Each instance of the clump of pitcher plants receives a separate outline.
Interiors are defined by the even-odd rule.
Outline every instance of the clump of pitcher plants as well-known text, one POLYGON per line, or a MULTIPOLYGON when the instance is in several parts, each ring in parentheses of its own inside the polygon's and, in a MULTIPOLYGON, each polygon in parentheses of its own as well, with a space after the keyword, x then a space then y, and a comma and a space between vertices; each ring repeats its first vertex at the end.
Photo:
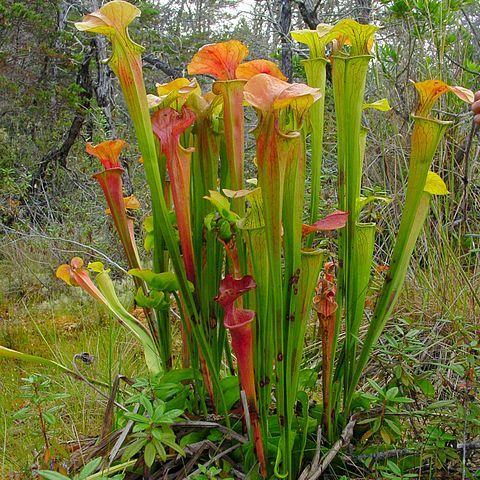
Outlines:
MULTIPOLYGON (((319 394, 323 396, 323 430, 328 442, 335 443, 352 414, 352 401, 372 351, 392 313, 406 276, 408 263, 429 210, 430 196, 447 193, 443 181, 430 169, 437 147, 450 124, 432 116, 432 105, 440 95, 450 92, 470 103, 474 97, 470 91, 432 79, 414 84, 419 100, 413 119, 408 187, 401 220, 384 285, 376 301, 366 335, 360 335, 374 256, 376 224, 363 221, 362 208, 376 198, 362 196, 362 171, 367 133, 361 122, 364 108, 389 108, 385 101, 364 104, 364 93, 377 27, 345 19, 334 25, 319 25, 317 29, 291 32, 294 39, 309 46, 310 56, 304 63, 308 84, 288 82, 277 66, 269 60, 245 61, 249 49, 237 40, 203 46, 188 65, 188 75, 208 75, 215 79, 209 92, 202 91, 195 77, 176 79, 147 94, 142 72, 141 47, 129 37, 128 26, 141 12, 129 2, 113 0, 75 25, 81 31, 107 36, 113 50, 107 62, 119 80, 136 135, 150 192, 151 215, 145 219, 145 248, 139 248, 131 209, 140 207, 137 199, 123 196, 119 154, 127 145, 117 138, 85 149, 102 163, 105 170, 93 176, 100 184, 135 284, 137 305, 143 308, 146 321, 140 321, 120 303, 108 271, 97 261, 86 266, 78 257, 59 267, 56 275, 70 285, 80 287, 109 310, 142 344, 147 368, 153 375, 186 365, 198 372, 193 386, 200 397, 209 399, 199 403, 199 414, 217 413, 229 427, 231 418, 220 382, 233 369, 239 377, 244 419, 256 460, 244 466, 264 478, 298 478, 308 456, 305 451, 309 402, 301 402, 298 388, 308 321, 318 321, 321 356, 319 394), (320 212, 326 66, 331 64, 337 134, 338 185, 337 211, 320 212), (257 176, 255 182, 245 182, 244 108, 252 108, 257 116, 255 161, 257 176), (181 317, 183 352, 172 351, 172 307, 181 317), (332 252, 318 247, 324 231, 332 231, 339 247, 332 252), (308 143, 312 175, 310 204, 304 202, 308 143)), ((22 359, 22 354, 1 347, 0 354, 22 359)))

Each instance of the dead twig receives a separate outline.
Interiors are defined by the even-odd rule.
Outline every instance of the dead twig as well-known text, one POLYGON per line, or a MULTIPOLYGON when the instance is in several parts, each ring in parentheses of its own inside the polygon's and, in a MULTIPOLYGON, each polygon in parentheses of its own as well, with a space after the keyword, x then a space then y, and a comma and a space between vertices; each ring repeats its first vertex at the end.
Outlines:
MULTIPOLYGON (((398 458, 408 456, 420 456, 422 452, 417 450, 406 448, 401 449, 397 449, 380 452, 369 454, 363 454, 350 457, 356 463, 365 460, 370 459, 374 462, 381 462, 388 459, 393 458, 398 458)), ((480 450, 480 441, 474 441, 470 442, 460 442, 454 447, 457 452, 465 452, 477 450, 480 450)))
POLYGON ((340 437, 327 454, 323 457, 320 465, 315 471, 311 469, 312 474, 308 478, 308 480, 317 480, 323 474, 330 464, 334 459, 342 448, 346 447, 350 442, 353 436, 354 428, 358 419, 353 415, 343 431, 340 437))
POLYGON ((316 450, 311 464, 306 467, 300 476, 298 480, 308 480, 308 476, 310 472, 318 468, 320 461, 322 438, 322 427, 320 423, 317 431, 316 450))
POLYGON ((215 422, 205 421, 188 421, 186 422, 177 422, 172 426, 175 428, 179 427, 184 428, 206 428, 210 429, 212 428, 216 428, 220 431, 225 434, 228 439, 233 439, 237 441, 242 444, 248 443, 248 438, 247 438, 224 426, 220 424, 215 422))

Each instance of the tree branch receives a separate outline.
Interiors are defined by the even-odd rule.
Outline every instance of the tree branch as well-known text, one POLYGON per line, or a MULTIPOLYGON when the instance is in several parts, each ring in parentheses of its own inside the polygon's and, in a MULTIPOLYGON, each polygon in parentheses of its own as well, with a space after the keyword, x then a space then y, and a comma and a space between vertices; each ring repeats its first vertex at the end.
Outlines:
POLYGON ((94 54, 94 50, 91 46, 81 65, 78 73, 76 82, 79 87, 81 92, 79 105, 70 127, 62 143, 59 147, 52 149, 43 156, 39 163, 39 167, 31 182, 30 188, 30 192, 35 191, 38 187, 39 182, 43 182, 45 175, 50 164, 54 162, 58 162, 65 167, 67 157, 82 128, 93 93, 92 85, 89 68, 91 60, 94 54))
POLYGON ((152 67, 161 71, 166 75, 172 80, 182 75, 182 72, 175 68, 171 66, 167 63, 155 57, 154 54, 149 53, 142 56, 143 61, 152 67))

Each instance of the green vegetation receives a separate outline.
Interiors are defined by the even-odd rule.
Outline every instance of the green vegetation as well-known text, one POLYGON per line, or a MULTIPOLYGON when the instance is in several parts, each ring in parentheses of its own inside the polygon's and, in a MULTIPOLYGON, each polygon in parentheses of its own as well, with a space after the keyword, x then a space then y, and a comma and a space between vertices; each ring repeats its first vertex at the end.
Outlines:
MULTIPOLYGON (((455 34, 476 37, 464 4, 382 5, 383 18, 409 25, 407 61, 371 21, 371 8, 330 25, 293 32, 292 36, 309 47, 309 59, 302 62, 309 85, 286 78, 302 74, 297 47, 288 40, 293 4, 283 1, 278 14, 282 72, 272 60, 246 60, 249 50, 240 40, 223 40, 200 47, 186 67, 188 74, 208 79, 186 78, 134 42, 141 10, 127 1, 113 0, 74 24, 79 31, 95 34, 89 48, 69 54, 79 68, 67 102, 55 91, 50 99, 51 111, 74 112, 68 132, 38 161, 32 173, 13 168, 19 151, 33 152, 11 140, 19 119, 9 121, 2 140, 5 206, 2 213, 5 322, 0 345, 1 369, 17 365, 12 381, 18 391, 5 397, 3 470, 14 474, 58 478, 162 478, 168 472, 178 478, 281 478, 313 480, 326 473, 345 478, 434 478, 445 471, 470 479, 478 475, 475 452, 478 448, 478 334, 475 323, 479 307, 476 189, 478 144, 466 103, 472 103, 474 93, 449 81, 444 58, 461 69, 463 81, 476 75, 475 66, 463 66, 475 53, 459 44, 464 57, 452 61, 447 30, 429 38, 434 27, 447 20, 455 34), (73 171, 67 164, 86 131, 87 154, 100 160, 104 170, 93 174, 105 197, 107 209, 81 176, 95 172, 84 156, 73 171), (25 430, 31 443, 23 455, 10 461, 6 451, 25 430), (150 87, 144 66, 159 68, 173 80, 150 87), (389 84, 397 94, 391 104, 377 94, 389 84), (62 286, 52 282, 53 273, 74 290, 68 301, 62 286), (418 75, 409 92, 402 76, 415 71, 418 75), (114 73, 123 96, 112 103, 114 73), (117 106, 129 115, 122 124, 113 118, 117 106), (139 165, 126 159, 138 146, 139 165), (426 67, 411 67, 422 57, 426 67), (470 31, 463 31, 462 14, 470 31), (246 125, 255 126, 246 137, 246 125)), ((34 24, 47 12, 8 3, 1 7, 2 20, 13 32, 16 21, 34 24)), ((72 38, 87 38, 76 32, 64 38, 68 13, 60 4, 57 35, 48 51, 63 50, 72 38)), ((163 7, 139 4, 152 32, 163 7)), ((311 4, 299 2, 299 13, 308 27, 317 24, 311 4)), ((54 85, 61 85, 59 64, 47 61, 44 73, 51 70, 54 85)), ((191 34, 208 34, 200 17, 191 34)), ((150 38, 148 25, 140 24, 139 38, 150 38)), ((48 96, 35 95, 46 106, 48 96)), ((168 23, 164 33, 173 37, 168 23)))

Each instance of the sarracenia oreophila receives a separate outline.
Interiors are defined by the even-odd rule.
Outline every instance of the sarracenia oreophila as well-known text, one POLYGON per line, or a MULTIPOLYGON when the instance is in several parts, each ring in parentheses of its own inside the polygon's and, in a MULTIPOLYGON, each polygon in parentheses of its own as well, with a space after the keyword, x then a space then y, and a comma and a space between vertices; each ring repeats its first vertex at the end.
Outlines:
MULTIPOLYGON (((334 443, 349 417, 353 398, 370 355, 391 314, 406 275, 408 263, 428 212, 430 195, 447 193, 442 180, 429 170, 438 145, 450 123, 431 118, 433 101, 448 90, 468 102, 474 98, 470 91, 434 80, 416 83, 420 103, 414 114, 409 178, 402 218, 387 274, 365 337, 359 338, 375 248, 375 224, 366 221, 361 209, 374 198, 362 197, 362 169, 365 152, 366 132, 361 123, 364 107, 388 109, 386 102, 363 103, 376 27, 345 19, 332 26, 320 25, 318 30, 293 32, 293 38, 309 46, 310 58, 304 62, 308 84, 289 83, 275 64, 267 60, 246 61, 248 48, 236 39, 202 47, 187 68, 190 75, 208 75, 215 78, 211 91, 202 92, 196 79, 181 78, 158 86, 155 92, 147 94, 142 71, 141 47, 130 39, 127 27, 141 12, 129 2, 113 0, 75 24, 79 30, 107 36, 113 49, 108 63, 119 80, 135 132, 149 190, 152 216, 145 218, 145 248, 137 248, 131 212, 145 202, 123 197, 118 154, 127 145, 119 139, 86 146, 88 152, 102 161, 106 171, 95 175, 104 193, 136 287, 136 302, 146 313, 146 325, 121 305, 107 270, 97 261, 85 267, 82 259, 76 257, 58 269, 57 276, 73 286, 79 286, 108 309, 140 341, 148 370, 154 374, 189 363, 195 373, 193 387, 198 393, 197 414, 218 413, 227 426, 233 423, 224 398, 221 380, 233 374, 240 376, 238 398, 244 397, 245 425, 251 434, 250 450, 245 449, 244 469, 265 478, 297 478, 309 454, 304 450, 310 426, 308 397, 300 382, 307 324, 315 307, 319 319, 323 352, 323 421, 329 441, 334 443), (331 63, 338 145, 338 199, 330 199, 331 212, 320 212, 326 66, 331 63), (256 143, 255 160, 244 155, 244 108, 253 108, 258 118, 253 135, 256 143), (184 348, 181 355, 173 350, 170 324, 178 314, 181 318, 184 348), (331 251, 318 247, 320 232, 329 230, 339 249, 331 251), (305 204, 307 158, 311 158, 311 202, 305 204), (244 175, 246 161, 255 163, 258 178, 247 184, 244 175)), ((0 355, 21 359, 23 354, 1 347, 0 355)), ((23 356, 24 360, 34 361, 40 357, 23 356)), ((65 366, 49 362, 72 374, 65 366)))

